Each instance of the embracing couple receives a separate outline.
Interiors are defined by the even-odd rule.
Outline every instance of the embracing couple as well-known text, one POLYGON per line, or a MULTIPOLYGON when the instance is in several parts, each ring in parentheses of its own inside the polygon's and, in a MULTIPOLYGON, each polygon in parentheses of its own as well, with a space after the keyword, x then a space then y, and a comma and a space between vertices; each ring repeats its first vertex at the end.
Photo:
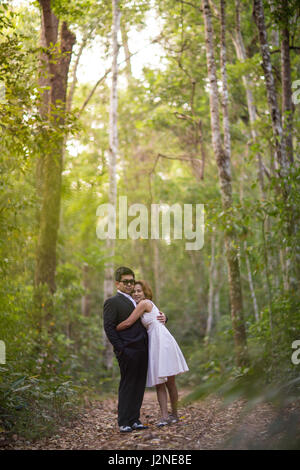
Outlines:
POLYGON ((130 269, 125 267, 121 267, 116 270, 115 277, 117 292, 115 296, 106 300, 104 304, 104 328, 107 336, 112 345, 119 364, 121 377, 119 386, 118 407, 118 423, 120 432, 129 432, 148 428, 140 422, 140 409, 142 405, 145 388, 155 386, 162 416, 157 426, 163 426, 178 421, 177 410, 178 394, 174 376, 189 370, 183 355, 176 341, 164 324, 168 320, 152 301, 152 294, 151 289, 147 282, 135 280, 134 272, 130 269), (167 390, 169 394, 172 410, 172 414, 168 415, 168 404, 167 390))

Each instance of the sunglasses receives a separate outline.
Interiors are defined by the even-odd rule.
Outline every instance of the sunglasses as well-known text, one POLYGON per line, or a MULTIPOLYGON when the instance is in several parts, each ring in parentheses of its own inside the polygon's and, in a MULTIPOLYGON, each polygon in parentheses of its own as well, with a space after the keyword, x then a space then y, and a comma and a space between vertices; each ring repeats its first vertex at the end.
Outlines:
POLYGON ((125 284, 126 285, 133 285, 135 284, 135 280, 121 280, 123 281, 119 281, 125 284))

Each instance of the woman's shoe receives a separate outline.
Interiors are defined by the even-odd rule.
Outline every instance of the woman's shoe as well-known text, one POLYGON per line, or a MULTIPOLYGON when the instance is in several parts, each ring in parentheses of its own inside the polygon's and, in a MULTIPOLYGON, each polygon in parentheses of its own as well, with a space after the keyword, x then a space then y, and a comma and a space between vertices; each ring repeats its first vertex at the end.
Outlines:
POLYGON ((156 426, 158 427, 162 427, 165 426, 169 424, 169 422, 165 420, 161 420, 159 423, 158 422, 156 426))
POLYGON ((178 422, 179 420, 180 419, 176 416, 172 414, 170 414, 168 418, 168 420, 169 424, 173 424, 178 422))

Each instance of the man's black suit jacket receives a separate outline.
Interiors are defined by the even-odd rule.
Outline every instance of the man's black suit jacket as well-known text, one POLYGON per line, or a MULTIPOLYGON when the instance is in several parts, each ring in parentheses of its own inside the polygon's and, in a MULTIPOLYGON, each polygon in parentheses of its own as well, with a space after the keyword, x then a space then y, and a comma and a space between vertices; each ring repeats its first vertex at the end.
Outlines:
POLYGON ((147 330, 142 324, 140 318, 130 327, 121 331, 116 331, 116 326, 123 321, 127 319, 135 308, 132 301, 121 293, 117 293, 116 295, 106 300, 104 304, 104 310, 103 314, 104 318, 104 329, 109 340, 114 347, 114 351, 117 356, 123 352, 124 348, 130 345, 139 344, 144 344, 147 348, 148 337, 147 330))

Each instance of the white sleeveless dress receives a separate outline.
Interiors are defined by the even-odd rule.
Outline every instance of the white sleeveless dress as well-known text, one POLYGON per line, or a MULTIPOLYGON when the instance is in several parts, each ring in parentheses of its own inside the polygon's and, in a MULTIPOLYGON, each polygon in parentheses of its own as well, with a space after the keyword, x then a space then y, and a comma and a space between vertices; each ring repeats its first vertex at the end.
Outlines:
POLYGON ((184 357, 176 341, 164 324, 157 320, 157 315, 159 315, 159 311, 153 302, 151 302, 153 306, 151 312, 145 312, 141 317, 142 324, 147 328, 149 349, 149 354, 147 378, 146 386, 149 387, 166 382, 168 376, 172 376, 183 373, 189 370, 184 357))

